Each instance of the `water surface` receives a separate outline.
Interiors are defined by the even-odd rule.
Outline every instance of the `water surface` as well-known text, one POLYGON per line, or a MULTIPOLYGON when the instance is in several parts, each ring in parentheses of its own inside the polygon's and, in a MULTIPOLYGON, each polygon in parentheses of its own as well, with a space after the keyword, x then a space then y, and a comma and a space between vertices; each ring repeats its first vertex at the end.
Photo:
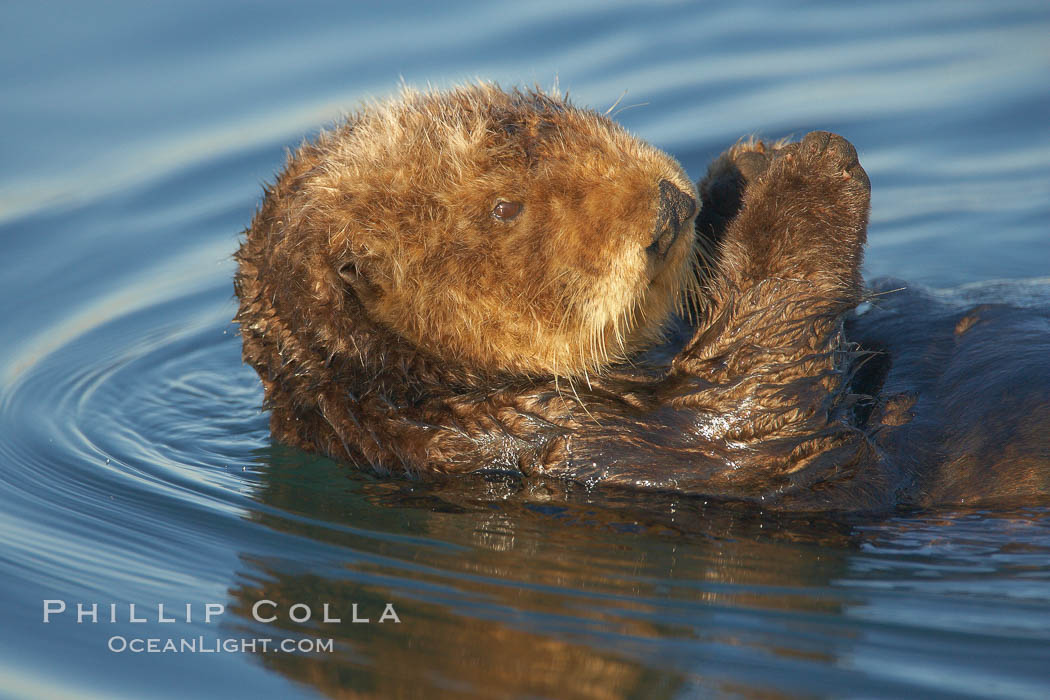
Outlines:
POLYGON ((748 132, 775 137, 824 128, 855 142, 875 188, 866 271, 939 287, 1049 275, 1050 165, 1050 9, 1044 2, 962 2, 708 6, 673 3, 442 3, 370 8, 343 3, 186 2, 148 7, 132 3, 14 4, 0 24, 0 204, 2 353, 0 359, 0 693, 15 697, 270 696, 586 697, 799 696, 1046 697, 1050 679, 1050 511, 904 513, 879 521, 790 520, 683 499, 521 491, 508 483, 424 484, 380 479, 270 443, 257 376, 241 364, 233 316, 231 254, 283 152, 365 98, 390 94, 399 82, 446 85, 477 76, 512 84, 559 81, 580 102, 603 110, 619 100, 618 121, 676 156, 694 177, 724 148, 748 132), (112 637, 333 639, 331 653, 117 653, 107 649, 112 637), (100 604, 100 622, 77 624, 71 612, 42 624, 44 599, 100 604), (250 608, 259 599, 278 602, 278 621, 256 622, 250 608), (292 603, 311 605, 316 617, 303 625, 287 619, 292 603), (394 605, 401 624, 376 622, 386 603, 394 605), (160 603, 180 614, 173 624, 156 621, 160 603), (208 603, 225 605, 225 615, 204 623, 208 603), (324 602, 343 623, 317 621, 324 602), (150 621, 129 623, 129 603, 150 621), (350 623, 354 603, 370 624, 350 623))

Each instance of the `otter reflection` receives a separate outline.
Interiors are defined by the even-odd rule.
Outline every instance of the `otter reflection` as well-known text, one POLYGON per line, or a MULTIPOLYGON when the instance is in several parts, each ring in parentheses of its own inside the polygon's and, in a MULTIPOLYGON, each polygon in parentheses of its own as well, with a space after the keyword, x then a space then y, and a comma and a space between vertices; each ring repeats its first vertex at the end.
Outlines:
POLYGON ((832 664, 850 635, 812 635, 813 625, 839 616, 850 600, 826 595, 829 582, 844 575, 852 545, 850 525, 826 520, 787 519, 679 497, 639 498, 637 493, 594 495, 556 483, 457 479, 449 484, 375 481, 355 470, 281 447, 269 452, 255 519, 271 530, 275 551, 297 553, 270 557, 247 555, 228 608, 254 636, 334 639, 334 652, 314 654, 267 653, 258 656, 267 667, 333 697, 404 697, 427 690, 426 696, 669 697, 698 688, 714 691, 745 687, 777 688, 717 659, 743 651, 789 662, 800 658, 832 664), (295 603, 310 606, 312 620, 299 624, 286 613, 295 603), (265 599, 264 613, 278 618, 262 625, 253 618, 252 606, 265 599), (377 622, 388 602, 401 622, 377 622), (340 623, 324 623, 321 612, 325 604, 340 623), (370 623, 352 623, 354 605, 360 618, 369 617, 370 623))

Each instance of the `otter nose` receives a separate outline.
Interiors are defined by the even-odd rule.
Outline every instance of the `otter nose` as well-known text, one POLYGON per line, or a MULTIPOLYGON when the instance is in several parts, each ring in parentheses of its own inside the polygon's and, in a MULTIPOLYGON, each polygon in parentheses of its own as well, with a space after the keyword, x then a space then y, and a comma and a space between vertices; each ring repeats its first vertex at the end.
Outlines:
POLYGON ((665 256, 681 232, 684 223, 693 216, 696 210, 696 202, 694 198, 682 191, 668 180, 662 178, 659 182, 659 200, 656 224, 653 233, 652 241, 647 250, 652 254, 661 257, 665 256))

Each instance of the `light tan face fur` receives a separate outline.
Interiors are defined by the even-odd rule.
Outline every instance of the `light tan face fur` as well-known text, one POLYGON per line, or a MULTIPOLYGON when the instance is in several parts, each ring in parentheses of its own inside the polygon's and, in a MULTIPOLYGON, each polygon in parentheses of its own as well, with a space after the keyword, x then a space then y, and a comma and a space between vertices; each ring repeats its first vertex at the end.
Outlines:
POLYGON ((560 98, 532 92, 504 93, 494 86, 479 85, 441 93, 404 92, 399 99, 366 108, 339 130, 322 134, 317 144, 325 157, 303 180, 302 198, 313 222, 324 221, 328 229, 327 267, 351 287, 371 317, 432 355, 479 370, 535 375, 583 376, 658 340, 662 326, 692 279, 692 215, 663 257, 649 252, 658 216, 661 178, 697 200, 696 190, 676 161, 594 112, 573 107, 560 98), (517 216, 502 221, 493 212, 500 202, 521 203, 517 216))

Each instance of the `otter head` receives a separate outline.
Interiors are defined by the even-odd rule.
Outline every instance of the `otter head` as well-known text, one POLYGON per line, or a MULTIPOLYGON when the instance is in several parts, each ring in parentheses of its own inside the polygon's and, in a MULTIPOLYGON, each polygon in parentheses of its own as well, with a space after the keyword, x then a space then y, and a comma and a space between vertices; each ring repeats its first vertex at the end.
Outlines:
POLYGON ((564 98, 531 91, 504 92, 492 85, 476 85, 445 92, 420 93, 405 91, 398 99, 373 105, 352 116, 344 127, 318 137, 313 166, 298 177, 294 217, 318 235, 315 263, 307 273, 321 276, 313 286, 336 285, 357 298, 369 322, 384 327, 436 359, 480 373, 583 376, 658 340, 665 322, 692 279, 693 224, 697 192, 677 162, 598 113, 575 107, 564 98))

